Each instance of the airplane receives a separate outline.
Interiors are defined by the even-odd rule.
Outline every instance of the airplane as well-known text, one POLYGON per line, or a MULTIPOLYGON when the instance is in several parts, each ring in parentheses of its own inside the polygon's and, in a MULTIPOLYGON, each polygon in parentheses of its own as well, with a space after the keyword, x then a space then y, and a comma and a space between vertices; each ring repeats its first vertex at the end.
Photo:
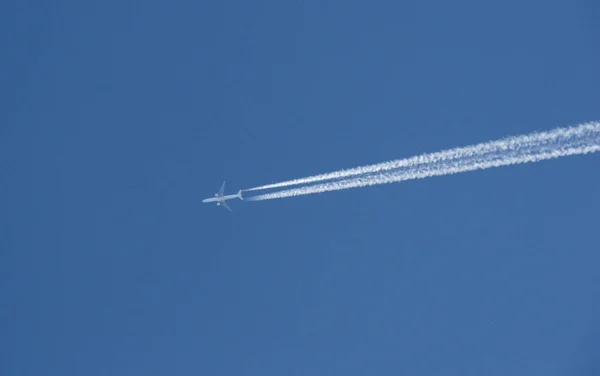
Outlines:
POLYGON ((230 207, 226 204, 226 200, 228 200, 238 198, 241 200, 243 200, 242 194, 242 190, 240 189, 237 194, 229 195, 224 195, 225 181, 224 181, 218 193, 215 194, 215 197, 208 198, 201 201, 204 203, 216 202, 218 206, 222 206, 221 205, 230 211, 232 211, 230 207))

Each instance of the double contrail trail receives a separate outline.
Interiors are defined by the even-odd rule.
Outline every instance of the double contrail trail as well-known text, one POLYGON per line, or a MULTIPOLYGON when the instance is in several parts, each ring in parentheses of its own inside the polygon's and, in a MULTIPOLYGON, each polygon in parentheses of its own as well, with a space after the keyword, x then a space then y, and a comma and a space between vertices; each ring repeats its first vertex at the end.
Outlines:
POLYGON ((568 128, 560 128, 550 131, 512 137, 465 147, 458 148, 392 161, 349 169, 271 184, 245 190, 250 191, 287 187, 304 184, 310 185, 251 197, 247 200, 256 201, 281 198, 397 182, 446 175, 510 165, 536 162, 571 155, 592 153, 600 151, 600 122, 591 122, 568 128))

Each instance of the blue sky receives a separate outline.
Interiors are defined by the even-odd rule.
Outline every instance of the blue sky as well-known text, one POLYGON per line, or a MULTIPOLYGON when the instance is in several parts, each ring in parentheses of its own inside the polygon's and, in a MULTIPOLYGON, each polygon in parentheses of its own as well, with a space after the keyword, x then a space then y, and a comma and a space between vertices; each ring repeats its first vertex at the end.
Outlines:
POLYGON ((0 74, 0 262, 0 372, 4 375, 401 375, 596 375, 600 370, 600 278, 599 269, 600 155, 591 155, 375 187, 262 202, 232 202, 233 213, 201 202, 227 180, 228 191, 535 131, 599 120, 600 6, 594 1, 386 1, 184 1, 22 2, 10 0, 0 4, 1 69, 0 74))

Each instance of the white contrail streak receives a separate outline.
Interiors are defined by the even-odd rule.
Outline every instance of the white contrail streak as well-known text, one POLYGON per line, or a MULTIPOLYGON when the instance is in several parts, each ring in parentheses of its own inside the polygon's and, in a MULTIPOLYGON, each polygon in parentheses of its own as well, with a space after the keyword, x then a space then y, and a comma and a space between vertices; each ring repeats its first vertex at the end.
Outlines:
POLYGON ((591 133, 598 132, 599 122, 591 122, 568 128, 559 128, 554 130, 506 138, 464 147, 446 150, 434 153, 425 154, 408 158, 348 169, 270 184, 244 190, 251 191, 286 187, 296 185, 314 183, 330 180, 340 179, 359 175, 376 173, 393 170, 400 168, 451 160, 516 149, 532 144, 537 145, 555 142, 556 140, 582 136, 591 133))
MULTIPOLYGON (((442 152, 445 157, 438 157, 442 153, 427 154, 423 156, 388 163, 396 163, 398 168, 383 170, 374 170, 375 174, 362 175, 358 177, 312 185, 247 198, 251 201, 256 201, 274 199, 361 187, 432 177, 518 164, 537 162, 571 155, 586 154, 600 151, 600 122, 593 122, 570 128, 560 128, 553 131, 509 138, 504 140, 481 144, 469 148, 478 148, 476 152, 465 152, 466 148, 459 148, 442 152), (399 162, 420 159, 418 163, 399 162), (500 143, 509 142, 506 146, 500 143)), ((384 163, 376 166, 384 166, 388 164, 384 163)), ((321 175, 331 176, 335 173, 321 175)))

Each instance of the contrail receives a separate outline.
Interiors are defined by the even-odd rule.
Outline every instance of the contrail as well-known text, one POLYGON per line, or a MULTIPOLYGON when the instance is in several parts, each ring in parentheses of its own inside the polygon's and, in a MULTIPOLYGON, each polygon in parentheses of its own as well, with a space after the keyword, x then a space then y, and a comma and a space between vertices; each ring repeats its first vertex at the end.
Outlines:
MULTIPOLYGON (((251 201, 267 200, 368 186, 398 182, 486 169, 496 167, 535 162, 572 155, 586 154, 600 151, 600 122, 592 122, 569 128, 560 128, 552 131, 514 137, 464 148, 459 148, 371 166, 364 167, 360 176, 346 179, 317 184, 265 194, 248 198, 251 201), (373 166, 388 166, 393 163, 398 167, 376 170, 373 166)), ((329 173, 318 176, 330 176, 326 179, 334 179, 340 172, 329 173)), ((360 168, 345 171, 356 171, 360 168)))
POLYGON ((348 169, 270 184, 247 189, 244 191, 252 191, 279 188, 345 178, 355 176, 394 170, 399 168, 450 160, 515 149, 531 144, 538 145, 554 142, 559 139, 564 139, 581 136, 590 133, 598 132, 599 122, 589 122, 574 127, 560 128, 554 130, 510 137, 502 139, 459 148, 451 149, 433 153, 425 154, 408 158, 348 169))

